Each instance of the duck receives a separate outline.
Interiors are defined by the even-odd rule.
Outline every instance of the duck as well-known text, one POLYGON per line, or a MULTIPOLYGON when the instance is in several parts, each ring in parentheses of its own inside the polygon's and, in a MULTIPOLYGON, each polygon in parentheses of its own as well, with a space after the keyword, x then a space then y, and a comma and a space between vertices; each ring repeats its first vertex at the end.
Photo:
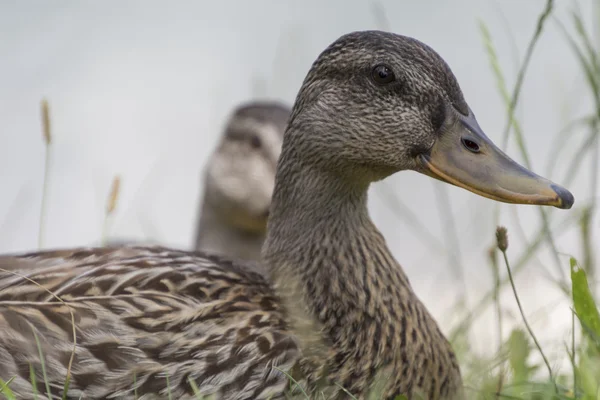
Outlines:
POLYGON ((370 217, 367 207, 368 186, 398 172, 411 170, 500 202, 570 209, 575 199, 566 189, 526 169, 500 150, 480 127, 448 64, 429 46, 413 38, 384 31, 356 31, 342 35, 322 51, 311 66, 297 94, 283 138, 260 263, 246 262, 218 254, 148 246, 55 249, 0 256, 0 376, 18 397, 33 398, 31 374, 35 376, 36 391, 56 398, 193 399, 198 393, 216 399, 283 399, 301 392, 310 398, 345 399, 350 397, 392 399, 401 394, 410 399, 464 399, 466 395, 457 358, 438 324, 414 291, 407 276, 370 217), (63 393, 66 376, 70 378, 67 393, 63 393))
POLYGON ((215 252, 244 260, 259 261, 262 246, 265 236, 271 198, 274 185, 277 160, 281 150, 281 145, 286 124, 291 112, 291 107, 281 101, 251 100, 242 103, 236 107, 228 118, 219 142, 206 164, 204 172, 203 198, 201 202, 193 247, 195 250, 215 252))
MULTIPOLYGON (((261 248, 265 238, 268 213, 274 183, 276 163, 280 152, 285 125, 292 109, 282 101, 270 100, 250 100, 237 105, 228 117, 219 142, 211 154, 204 168, 203 177, 203 197, 200 203, 193 241, 192 249, 200 251, 215 252, 250 261, 259 261, 261 248)), ((155 241, 141 241, 123 238, 111 238, 106 241, 107 246, 122 246, 136 244, 160 244, 155 241)))

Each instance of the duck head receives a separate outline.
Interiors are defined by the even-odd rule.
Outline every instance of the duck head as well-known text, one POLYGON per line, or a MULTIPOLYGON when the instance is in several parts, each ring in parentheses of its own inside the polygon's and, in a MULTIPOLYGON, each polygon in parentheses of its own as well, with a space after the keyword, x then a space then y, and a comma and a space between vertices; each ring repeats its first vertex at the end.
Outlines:
POLYGON ((276 163, 280 153, 283 134, 291 108, 279 102, 253 101, 237 107, 228 120, 220 142, 209 161, 205 173, 206 181, 205 200, 216 214, 230 226, 249 233, 264 234, 274 185, 276 163))
POLYGON ((284 153, 293 152, 301 156, 296 158, 356 182, 367 184, 402 170, 413 170, 495 200, 508 203, 544 205, 567 209, 573 205, 574 197, 568 190, 536 174, 514 161, 490 140, 479 125, 472 110, 465 100, 455 77, 446 62, 431 48, 415 39, 391 33, 376 31, 362 31, 344 35, 332 44, 318 57, 308 74, 298 95, 284 142, 284 153))

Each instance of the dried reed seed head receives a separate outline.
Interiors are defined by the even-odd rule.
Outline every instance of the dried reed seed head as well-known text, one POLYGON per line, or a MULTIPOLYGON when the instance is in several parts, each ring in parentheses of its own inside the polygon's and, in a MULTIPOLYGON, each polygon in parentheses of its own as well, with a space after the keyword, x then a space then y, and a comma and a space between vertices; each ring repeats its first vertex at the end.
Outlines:
POLYGON ((51 126, 50 121, 49 104, 47 100, 43 99, 41 103, 42 121, 42 125, 44 141, 48 146, 51 142, 51 126))
POLYGON ((507 230, 505 227, 499 226, 496 230, 496 236, 498 249, 499 249, 503 252, 507 250, 508 246, 508 239, 507 230))
POLYGON ((118 198, 120 186, 120 178, 119 176, 115 176, 113 180, 111 189, 108 200, 107 207, 107 213, 110 214, 116 209, 118 198))

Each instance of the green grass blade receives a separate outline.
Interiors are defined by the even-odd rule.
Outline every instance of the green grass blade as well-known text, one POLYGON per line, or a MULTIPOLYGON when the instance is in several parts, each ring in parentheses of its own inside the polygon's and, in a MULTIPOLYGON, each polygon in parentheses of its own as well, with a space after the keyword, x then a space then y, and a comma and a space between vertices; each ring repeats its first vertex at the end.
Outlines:
POLYGON ((134 399, 138 399, 138 390, 137 379, 137 375, 135 371, 134 371, 133 375, 134 391, 134 399))
POLYGON ((50 398, 51 394, 50 386, 46 371, 45 365, 45 361, 41 345, 35 329, 33 326, 31 326, 39 353, 40 361, 42 369, 42 372, 46 389, 46 393, 49 398, 50 398))
POLYGON ((598 81, 597 74, 591 61, 586 56, 583 51, 572 36, 569 33, 564 26, 558 21, 558 25, 567 41, 570 46, 576 55, 583 69, 589 86, 592 90, 592 94, 596 104, 596 111, 599 116, 600 114, 600 85, 598 81))
POLYGON ((188 377, 188 382, 190 385, 194 394, 198 400, 200 400, 204 399, 197 385, 194 380, 190 377, 188 377))
POLYGON ((16 397, 12 391, 9 386, 11 382, 15 379, 15 377, 11 377, 7 382, 4 382, 1 378, 0 381, 0 394, 1 394, 9 400, 16 400, 16 397))
POLYGON ((170 386, 170 382, 168 372, 166 375, 167 386, 168 398, 170 400, 172 400, 172 395, 170 386))
POLYGON ((343 391, 353 400, 359 400, 354 396, 346 389, 342 386, 337 383, 336 382, 336 386, 337 386, 343 391))
POLYGON ((597 51, 594 47, 592 40, 587 33, 580 13, 577 12, 572 13, 572 17, 576 31, 582 40, 585 48, 590 58, 590 64, 593 70, 596 74, 600 74, 600 63, 598 62, 598 58, 597 51))
POLYGON ((37 382, 34 368, 32 364, 31 363, 29 364, 30 370, 30 381, 32 385, 33 394, 34 396, 34 400, 37 400, 38 396, 37 389, 37 382))
POLYGON ((6 382, 4 382, 1 378, 0 381, 0 394, 1 394, 9 400, 16 400, 17 398, 13 392, 10 388, 10 384, 15 378, 14 376, 11 378, 6 382))
POLYGON ((70 373, 66 378, 63 388, 63 391, 62 400, 67 400, 68 398, 68 392, 70 384, 70 373))
MULTIPOLYGON (((589 287, 587 277, 584 269, 580 267, 575 259, 571 257, 570 262, 572 286, 572 293, 575 310, 582 325, 583 330, 593 340, 600 337, 600 314, 596 306, 589 287)), ((596 342, 596 343, 600 351, 600 344, 596 342)))
POLYGON ((509 356, 509 363, 513 372, 513 376, 512 379, 514 383, 524 383, 531 379, 532 372, 534 372, 534 368, 528 365, 526 361, 530 358, 531 350, 530 345, 525 332, 523 330, 516 328, 512 332, 508 340, 509 356))
POLYGON ((284 374, 295 386, 291 389, 292 391, 297 387, 298 387, 306 399, 311 399, 310 398, 302 386, 288 373, 282 370, 277 367, 273 366, 272 368, 284 374))

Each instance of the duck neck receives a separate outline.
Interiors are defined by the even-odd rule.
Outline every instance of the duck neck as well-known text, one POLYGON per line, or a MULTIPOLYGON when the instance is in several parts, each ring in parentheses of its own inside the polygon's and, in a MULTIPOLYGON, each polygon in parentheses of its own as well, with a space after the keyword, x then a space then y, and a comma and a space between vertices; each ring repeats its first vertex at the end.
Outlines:
POLYGON ((280 162, 273 198, 267 236, 262 254, 263 260, 271 273, 276 290, 286 306, 294 332, 298 336, 305 355, 309 357, 327 354, 333 343, 337 347, 348 346, 357 328, 364 318, 394 320, 400 302, 410 299, 414 296, 406 276, 389 251, 383 237, 371 221, 367 208, 368 181, 364 184, 304 165, 298 160, 284 160, 280 162))
MULTIPOLYGON (((291 160, 282 155, 278 170, 266 240, 262 250, 262 260, 270 274, 276 292, 285 308, 291 330, 298 341, 303 355, 298 375, 316 383, 325 376, 346 388, 364 389, 377 381, 376 374, 388 374, 387 391, 388 395, 413 392, 413 384, 427 393, 450 393, 461 385, 460 371, 450 345, 425 307, 413 292, 407 277, 390 252, 383 237, 369 218, 367 207, 367 185, 310 167, 302 165, 301 160, 291 160), (361 376, 355 375, 357 365, 361 365, 361 376), (434 375, 438 378, 429 381, 423 377, 434 375)), ((358 170, 353 175, 361 176, 358 170)))
POLYGON ((264 241, 265 235, 261 233, 257 233, 245 232, 237 228, 232 226, 221 218, 217 210, 207 201, 206 196, 201 206, 200 213, 194 245, 195 250, 202 250, 226 254, 229 256, 246 260, 258 261, 260 258, 261 247, 264 241))

